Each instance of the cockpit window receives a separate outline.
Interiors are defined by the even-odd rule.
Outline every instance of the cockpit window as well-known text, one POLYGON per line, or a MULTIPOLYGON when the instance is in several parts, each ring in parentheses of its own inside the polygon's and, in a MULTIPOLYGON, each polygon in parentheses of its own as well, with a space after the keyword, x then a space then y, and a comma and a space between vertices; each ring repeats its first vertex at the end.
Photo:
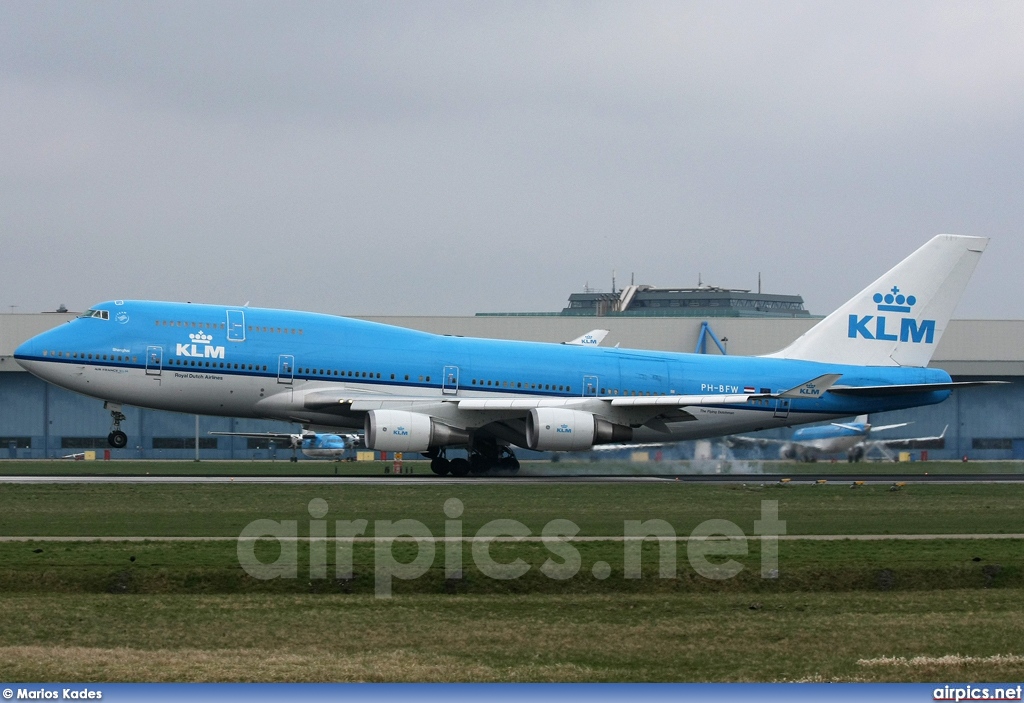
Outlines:
POLYGON ((96 318, 105 320, 109 320, 109 311, 105 310, 93 309, 89 309, 83 313, 78 317, 83 318, 96 318))

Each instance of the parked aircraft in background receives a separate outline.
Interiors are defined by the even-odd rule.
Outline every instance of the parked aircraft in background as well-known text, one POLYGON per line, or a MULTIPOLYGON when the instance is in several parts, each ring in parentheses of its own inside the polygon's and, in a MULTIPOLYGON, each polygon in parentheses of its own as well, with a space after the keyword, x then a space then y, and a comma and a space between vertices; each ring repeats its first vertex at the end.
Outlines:
POLYGON ((437 474, 519 468, 513 446, 542 451, 583 451, 599 444, 708 438, 932 404, 945 400, 954 388, 985 382, 954 383, 946 372, 926 366, 988 240, 981 238, 939 234, 784 349, 762 357, 721 356, 442 336, 359 320, 312 313, 244 307, 119 300, 98 304, 76 319, 24 342, 14 353, 19 364, 46 381, 105 400, 113 421, 109 442, 123 448, 128 440, 121 428, 123 404, 199 414, 272 419, 298 423, 309 431, 362 431, 370 449, 423 453, 437 474), (445 457, 451 447, 467 448, 469 459, 445 457))
POLYGON ((339 461, 344 458, 349 458, 356 448, 364 446, 361 435, 354 433, 343 434, 319 433, 308 431, 297 433, 237 433, 212 431, 210 435, 223 436, 235 436, 259 439, 265 439, 279 444, 292 450, 291 462, 297 461, 297 453, 300 449, 306 457, 316 459, 332 459, 339 461))
POLYGON ((727 436, 724 441, 729 448, 773 447, 778 449, 780 458, 811 462, 826 456, 844 454, 850 462, 860 461, 868 451, 876 448, 890 458, 889 453, 894 450, 921 449, 944 449, 946 427, 939 436, 885 439, 868 439, 873 433, 907 426, 910 422, 879 426, 871 426, 866 415, 860 415, 852 422, 802 428, 795 431, 790 439, 775 439, 739 436, 727 436))
POLYGON ((583 346, 599 346, 609 332, 609 330, 600 329, 596 329, 589 332, 563 344, 583 346))

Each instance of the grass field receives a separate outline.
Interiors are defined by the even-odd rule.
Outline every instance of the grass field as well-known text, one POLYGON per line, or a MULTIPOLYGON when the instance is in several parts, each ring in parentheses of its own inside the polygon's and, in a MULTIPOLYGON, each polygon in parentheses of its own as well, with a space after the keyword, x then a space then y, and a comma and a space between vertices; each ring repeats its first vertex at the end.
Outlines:
POLYGON ((623 521, 659 519, 669 522, 677 534, 686 535, 706 519, 729 519, 750 535, 766 500, 778 501, 779 516, 793 534, 1024 533, 1024 484, 910 484, 895 492, 886 485, 865 485, 852 490, 848 484, 798 485, 653 483, 637 484, 498 484, 482 482, 456 485, 412 485, 110 484, 0 484, 0 535, 137 536, 236 536, 253 519, 295 520, 309 524, 308 502, 318 498, 328 503, 326 519, 419 520, 436 535, 444 533, 444 501, 456 497, 463 505, 462 521, 465 534, 475 533, 483 524, 498 517, 519 520, 536 532, 552 519, 573 520, 584 535, 622 535, 623 521))
MULTIPOLYGON (((675 578, 659 578, 659 544, 644 543, 640 579, 625 579, 626 547, 621 541, 574 542, 578 568, 566 579, 548 578, 540 569, 547 561, 569 563, 540 542, 491 544, 488 554, 499 563, 520 559, 530 568, 520 579, 498 580, 478 569, 471 544, 437 543, 432 561, 414 580, 393 579, 393 598, 375 598, 380 561, 374 543, 354 544, 351 576, 338 577, 334 547, 325 549, 325 574, 310 573, 310 544, 298 542, 296 578, 255 579, 240 566, 235 538, 253 519, 296 520, 298 536, 309 535, 311 500, 324 500, 330 536, 336 520, 366 519, 371 537, 379 520, 417 520, 434 536, 445 535, 445 501, 457 497, 464 509, 457 519, 463 535, 471 536, 492 519, 518 520, 535 536, 552 520, 572 520, 584 536, 622 536, 626 520, 664 520, 682 537, 707 520, 728 520, 751 536, 765 501, 776 501, 788 535, 1024 534, 1024 486, 1013 484, 862 486, 651 484, 476 484, 455 485, 0 485, 0 537, 220 537, 219 541, 4 541, 0 550, 0 679, 34 681, 743 681, 822 680, 891 681, 967 680, 1010 681, 1024 680, 1024 550, 1019 539, 780 541, 777 578, 761 578, 762 544, 752 538, 741 553, 708 557, 717 565, 733 559, 742 568, 733 579, 704 578, 689 562, 689 542, 674 543, 675 578), (445 552, 457 549, 462 554, 462 578, 446 577, 445 552)), ((413 563, 420 549, 412 542, 388 546, 395 563, 413 563)), ((272 562, 282 546, 264 541, 256 546, 262 562, 272 562)))
POLYGON ((1019 681, 1024 673, 1019 655, 1024 615, 1019 607, 1021 591, 992 589, 904 593, 796 594, 721 594, 425 595, 382 601, 360 595, 180 595, 158 596, 66 595, 0 596, 5 616, 0 623, 0 678, 7 680, 142 681, 810 681, 919 681, 938 680, 1019 681))

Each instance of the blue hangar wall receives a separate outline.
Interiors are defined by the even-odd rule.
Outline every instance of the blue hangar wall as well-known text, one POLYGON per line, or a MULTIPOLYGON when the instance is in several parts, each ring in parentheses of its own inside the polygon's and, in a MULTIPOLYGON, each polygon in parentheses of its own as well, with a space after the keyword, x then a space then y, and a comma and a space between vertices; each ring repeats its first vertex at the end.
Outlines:
MULTIPOLYGON (((109 448, 112 458, 171 459, 193 459, 196 416, 124 406, 127 419, 121 427, 129 436, 129 446, 120 450, 111 449, 105 441, 110 429, 110 416, 100 401, 54 387, 24 372, 0 372, 0 458, 55 458, 94 449, 100 459, 109 448)), ((929 450, 930 459, 959 459, 965 456, 975 460, 1024 459, 1024 385, 1019 377, 1004 377, 1008 385, 962 389, 942 404, 873 416, 873 424, 912 422, 908 427, 877 434, 877 438, 939 435, 947 425, 945 450, 929 450)), ((273 446, 263 440, 208 436, 210 431, 245 432, 298 432, 299 426, 280 422, 199 416, 200 458, 209 460, 288 459, 291 453, 287 447, 273 446)), ((784 438, 792 431, 775 430, 761 435, 784 438)), ((540 458, 546 455, 518 451, 522 458, 540 458)), ((763 458, 777 458, 765 452, 763 458)), ((973 380, 965 376, 955 380, 973 380)))
MULTIPOLYGON (((46 383, 27 373, 0 373, 0 458, 57 458, 94 449, 100 459, 108 449, 112 458, 133 459, 193 459, 195 454, 196 416, 192 415, 124 406, 125 421, 121 427, 129 436, 129 445, 121 450, 109 448, 106 437, 110 431, 111 418, 102 401, 77 394, 46 383)), ((290 448, 273 445, 269 442, 238 437, 209 437, 209 431, 248 432, 296 432, 299 426, 280 422, 199 416, 200 458, 205 459, 288 459, 292 454, 290 448)))

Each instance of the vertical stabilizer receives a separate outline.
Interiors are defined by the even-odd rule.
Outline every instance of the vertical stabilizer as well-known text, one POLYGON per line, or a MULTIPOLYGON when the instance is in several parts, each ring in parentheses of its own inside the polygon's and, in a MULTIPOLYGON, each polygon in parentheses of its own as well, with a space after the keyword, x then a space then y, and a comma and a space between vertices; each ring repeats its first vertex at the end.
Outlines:
POLYGON ((936 236, 784 349, 768 356, 772 357, 868 366, 927 366, 935 349, 988 241, 984 238, 944 234, 936 236))

